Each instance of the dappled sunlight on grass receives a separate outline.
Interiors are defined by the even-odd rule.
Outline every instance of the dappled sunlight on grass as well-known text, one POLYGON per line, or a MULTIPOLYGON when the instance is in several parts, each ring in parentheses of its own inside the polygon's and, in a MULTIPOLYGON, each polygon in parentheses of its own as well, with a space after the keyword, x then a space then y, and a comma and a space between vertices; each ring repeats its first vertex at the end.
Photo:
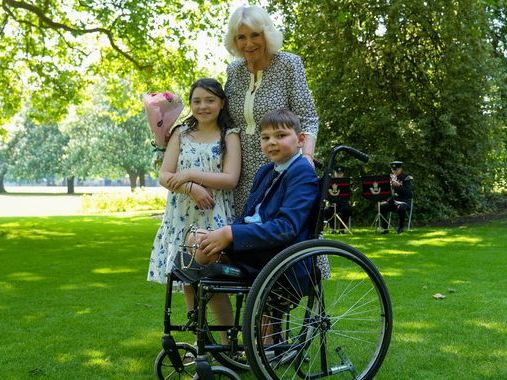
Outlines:
POLYGON ((503 359, 506 361, 507 361, 507 349, 497 349, 492 351, 491 355, 498 358, 503 359))
POLYGON ((331 275, 331 279, 334 280, 345 280, 354 281, 363 280, 369 277, 367 275, 365 272, 349 272, 337 271, 333 271, 331 275))
POLYGON ((431 231, 423 233, 420 234, 420 237, 423 238, 430 238, 443 237, 448 235, 449 233, 448 231, 444 230, 439 230, 435 231, 431 231))
POLYGON ((79 290, 83 287, 81 285, 75 284, 66 284, 68 285, 63 285, 59 287, 59 289, 64 290, 79 290))
POLYGON ((84 362, 84 365, 91 366, 106 367, 111 366, 110 358, 108 355, 107 358, 105 353, 97 350, 87 350, 83 352, 83 355, 89 359, 84 362))
POLYGON ((115 274, 134 273, 139 272, 138 270, 130 268, 99 268, 92 270, 93 273, 102 274, 115 274))
POLYGON ((397 328, 402 328, 412 330, 425 330, 431 329, 435 327, 438 327, 433 323, 424 322, 418 321, 408 321, 406 322, 397 322, 396 324, 397 328))
POLYGON ((484 328, 488 330, 503 334, 507 333, 507 323, 491 322, 476 320, 470 320, 465 322, 466 325, 474 327, 479 327, 484 328))
POLYGON ((396 255, 410 255, 418 253, 416 251, 410 250, 390 249, 384 249, 386 250, 381 250, 378 252, 379 254, 396 255))
POLYGON ((31 323, 40 321, 46 318, 48 314, 39 312, 40 313, 36 313, 25 315, 22 316, 22 320, 25 322, 27 322, 31 323))
POLYGON ((154 342, 160 342, 160 338, 162 335, 162 327, 160 331, 149 330, 139 331, 140 333, 138 337, 133 337, 124 339, 120 342, 120 346, 133 348, 144 347, 152 347, 154 342))
MULTIPOLYGON (((0 218, 0 261, 3 269, 0 275, 0 325, 3 361, 0 357, 0 377, 17 379, 35 375, 46 378, 99 379, 147 379, 153 377, 153 361, 161 348, 165 287, 145 281, 151 243, 161 220, 147 216, 87 216, 80 217, 28 218, 0 218), (49 232, 36 240, 29 235, 32 230, 49 232), (18 236, 13 239, 5 239, 11 230, 18 236)), ((402 379, 507 378, 505 367, 507 360, 507 324, 503 291, 507 284, 503 268, 505 261, 505 225, 474 228, 418 228, 403 234, 378 235, 370 229, 354 229, 354 235, 330 235, 361 251, 369 257, 385 278, 392 302, 394 317, 392 343, 378 379, 402 379), (445 300, 434 300, 435 293, 445 294, 445 300)), ((352 288, 368 282, 365 274, 349 263, 334 270, 332 276, 352 288)), ((174 293, 171 319, 174 324, 183 324, 187 321, 183 293, 174 293)), ((193 343, 196 336, 189 332, 174 332, 175 340, 193 343)), ((240 375, 242 379, 251 380, 253 375, 245 372, 240 375)))
POLYGON ((396 333, 396 340, 406 343, 420 343, 424 341, 424 339, 422 335, 417 333, 396 333))
POLYGON ((457 345, 444 345, 440 346, 440 350, 448 354, 452 354, 456 355, 465 356, 469 352, 469 348, 465 346, 455 344, 457 345))
POLYGON ((75 315, 80 315, 91 314, 92 312, 90 308, 84 308, 86 309, 79 310, 75 312, 77 314, 75 315))
POLYGON ((389 268, 391 269, 383 268, 379 268, 381 273, 383 277, 398 277, 403 275, 403 271, 402 271, 399 269, 389 268))
POLYGON ((75 233, 64 230, 58 231, 41 228, 35 224, 30 225, 18 223, 4 223, 1 230, 3 232, 0 236, 5 239, 9 240, 18 239, 45 240, 62 237, 70 237, 75 236, 75 233))
POLYGON ((15 288, 12 283, 2 281, 1 283, 0 281, 0 291, 11 291, 15 290, 15 288))
POLYGON ((17 281, 25 281, 30 282, 37 281, 41 281, 46 279, 46 277, 42 276, 41 275, 29 272, 16 272, 8 275, 7 276, 7 277, 17 281))
POLYGON ((109 285, 102 283, 95 282, 87 284, 86 285, 87 287, 92 288, 106 288, 110 287, 109 285))
POLYGON ((76 235, 72 233, 60 233, 53 231, 31 230, 15 230, 17 231, 9 232, 3 237, 7 240, 23 239, 32 240, 49 240, 58 237, 64 236, 71 237, 76 235))
POLYGON ((124 358, 122 361, 122 366, 123 364, 126 368, 126 372, 137 375, 140 373, 142 373, 145 366, 145 364, 142 359, 132 358, 124 358))
POLYGON ((381 249, 376 251, 370 252, 367 253, 367 257, 375 259, 376 258, 383 258, 391 256, 405 256, 417 254, 417 252, 413 250, 393 249, 381 249))
POLYGON ((439 237, 431 238, 416 240, 412 240, 406 243, 409 245, 418 246, 430 245, 429 246, 441 247, 458 244, 460 243, 463 244, 475 245, 481 242, 482 240, 481 238, 469 236, 447 236, 445 237, 439 237))
POLYGON ((56 360, 58 363, 62 363, 62 364, 71 362, 72 361, 75 359, 75 355, 73 355, 69 353, 63 353, 56 355, 56 360))
POLYGON ((77 284, 75 283, 71 283, 59 286, 58 289, 66 291, 74 290, 79 291, 84 289, 85 288, 94 288, 99 289, 108 288, 111 286, 103 283, 93 282, 91 283, 84 283, 86 284, 81 283, 77 284))

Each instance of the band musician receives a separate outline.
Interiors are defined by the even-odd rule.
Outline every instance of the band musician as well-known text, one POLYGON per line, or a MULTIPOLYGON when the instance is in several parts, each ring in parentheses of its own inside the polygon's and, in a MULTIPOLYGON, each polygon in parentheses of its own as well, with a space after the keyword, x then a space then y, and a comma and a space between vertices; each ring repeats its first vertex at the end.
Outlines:
POLYGON ((390 180, 392 195, 387 200, 380 203, 380 211, 382 215, 382 234, 388 234, 388 225, 387 216, 388 212, 396 212, 399 217, 399 224, 397 229, 397 233, 401 233, 404 231, 406 216, 410 210, 412 195, 412 184, 413 176, 403 173, 403 162, 399 161, 394 161, 389 164, 391 169, 390 180))

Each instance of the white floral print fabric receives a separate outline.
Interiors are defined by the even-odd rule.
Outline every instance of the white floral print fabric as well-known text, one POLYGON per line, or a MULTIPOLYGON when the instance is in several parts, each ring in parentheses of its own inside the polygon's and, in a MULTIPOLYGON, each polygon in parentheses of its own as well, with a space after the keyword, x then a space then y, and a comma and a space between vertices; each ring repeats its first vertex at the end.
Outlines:
MULTIPOLYGON (((198 209, 190 196, 185 194, 168 192, 166 208, 161 225, 158 230, 152 247, 147 280, 165 284, 167 280, 166 274, 172 270, 175 258, 182 240, 184 230, 193 223, 201 228, 217 229, 233 222, 233 192, 229 190, 211 190, 215 205, 212 210, 202 210, 198 209)), ((182 126, 180 137, 180 150, 177 170, 194 169, 209 172, 218 173, 222 171, 222 155, 219 141, 211 143, 201 143, 193 141, 191 137, 185 134, 186 127, 182 126)), ((238 129, 230 129, 227 133, 238 133, 238 129)))

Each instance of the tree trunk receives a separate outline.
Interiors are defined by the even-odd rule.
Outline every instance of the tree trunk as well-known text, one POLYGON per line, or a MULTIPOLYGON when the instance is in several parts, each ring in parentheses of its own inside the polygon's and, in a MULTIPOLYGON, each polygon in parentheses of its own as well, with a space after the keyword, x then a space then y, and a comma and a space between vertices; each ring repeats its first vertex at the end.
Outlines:
POLYGON ((137 178, 138 176, 136 172, 132 172, 130 171, 128 172, 130 187, 132 192, 135 190, 137 178))
POLYGON ((139 184, 140 188, 144 188, 145 186, 145 174, 144 170, 140 169, 139 172, 139 184))
POLYGON ((0 173, 0 193, 7 193, 7 192, 4 186, 4 181, 5 175, 7 171, 8 170, 2 170, 0 173))
POLYGON ((74 184, 74 176, 69 176, 71 177, 67 177, 67 194, 73 194, 75 193, 74 184))

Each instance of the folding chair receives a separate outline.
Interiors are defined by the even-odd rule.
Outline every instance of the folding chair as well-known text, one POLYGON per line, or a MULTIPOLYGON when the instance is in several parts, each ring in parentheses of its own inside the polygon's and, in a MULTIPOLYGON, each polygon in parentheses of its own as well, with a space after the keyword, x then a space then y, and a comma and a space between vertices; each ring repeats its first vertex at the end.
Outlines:
POLYGON ((382 228, 382 222, 383 220, 389 224, 380 211, 380 203, 383 201, 388 199, 391 194, 390 177, 389 175, 370 175, 361 177, 362 183, 362 193, 363 197, 369 200, 377 203, 377 213, 373 222, 371 226, 373 227, 379 232, 382 228))

